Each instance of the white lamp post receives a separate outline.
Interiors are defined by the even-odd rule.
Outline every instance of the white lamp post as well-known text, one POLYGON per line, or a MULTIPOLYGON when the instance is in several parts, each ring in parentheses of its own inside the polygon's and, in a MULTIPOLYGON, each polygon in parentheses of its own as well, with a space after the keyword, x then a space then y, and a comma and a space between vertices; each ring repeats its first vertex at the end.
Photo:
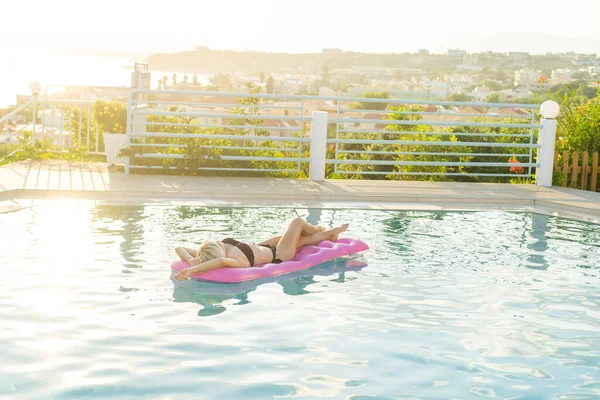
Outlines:
POLYGON ((558 103, 554 101, 550 100, 548 100, 543 103, 540 108, 540 112, 542 116, 546 119, 555 119, 558 115, 560 111, 560 108, 558 103))
POLYGON ((555 142, 557 126, 557 121, 555 118, 559 115, 560 109, 559 105, 555 101, 549 100, 543 103, 540 108, 540 112, 543 118, 541 121, 542 126, 538 138, 539 149, 538 152, 538 162, 541 166, 537 168, 536 175, 536 184, 542 186, 552 186, 552 182, 555 142))
POLYGON ((39 95, 42 89, 42 86, 40 82, 38 81, 32 81, 29 86, 29 88, 33 95, 39 95))

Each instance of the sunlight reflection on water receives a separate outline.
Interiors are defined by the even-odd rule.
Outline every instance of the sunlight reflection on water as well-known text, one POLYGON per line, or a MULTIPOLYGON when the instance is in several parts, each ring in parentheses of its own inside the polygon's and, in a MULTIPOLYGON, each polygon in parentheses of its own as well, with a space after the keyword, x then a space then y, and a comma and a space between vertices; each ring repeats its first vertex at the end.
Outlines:
POLYGON ((523 397, 528 398, 598 398, 600 394, 600 277, 600 230, 594 225, 536 214, 499 212, 451 213, 255 208, 167 207, 156 206, 130 207, 64 204, 35 207, 1 215, 0 265, 4 273, 0 301, 0 344, 3 350, 0 385, 0 397, 21 398, 196 398, 199 390, 208 398, 429 398, 523 397), (372 247, 361 259, 328 263, 296 274, 233 285, 171 281, 169 269, 177 244, 194 246, 207 239, 230 236, 254 242, 279 233, 284 223, 299 215, 328 226, 350 222, 348 236, 363 239, 372 247))

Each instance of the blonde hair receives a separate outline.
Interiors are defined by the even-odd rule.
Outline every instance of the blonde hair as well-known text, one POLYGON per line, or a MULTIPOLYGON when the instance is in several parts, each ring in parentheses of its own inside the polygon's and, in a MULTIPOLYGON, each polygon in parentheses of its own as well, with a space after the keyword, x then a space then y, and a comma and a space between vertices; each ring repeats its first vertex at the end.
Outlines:
POLYGON ((198 251, 198 255, 202 263, 216 258, 227 257, 221 245, 216 241, 208 241, 203 243, 200 247, 198 251))

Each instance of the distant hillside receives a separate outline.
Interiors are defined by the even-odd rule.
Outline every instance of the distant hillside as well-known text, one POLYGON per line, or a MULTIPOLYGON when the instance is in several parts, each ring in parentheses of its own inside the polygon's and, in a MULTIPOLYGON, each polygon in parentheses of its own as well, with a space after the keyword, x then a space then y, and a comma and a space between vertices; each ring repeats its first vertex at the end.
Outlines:
POLYGON ((537 54, 574 52, 579 53, 596 53, 600 52, 600 41, 596 40, 580 38, 572 38, 537 32, 499 32, 499 33, 476 35, 467 35, 459 37, 453 37, 443 41, 442 49, 451 48, 460 48, 465 49, 471 52, 484 52, 488 50, 503 52, 517 51, 537 53, 537 54))
POLYGON ((203 72, 210 73, 236 71, 250 71, 278 72, 292 68, 305 67, 321 68, 325 63, 330 68, 350 68, 354 66, 365 66, 395 68, 418 68, 426 70, 452 70, 463 61, 461 57, 452 57, 441 55, 417 55, 408 53, 396 54, 380 54, 347 52, 336 54, 327 53, 299 54, 252 52, 239 52, 227 50, 211 50, 204 47, 200 47, 195 50, 181 52, 174 54, 153 54, 146 59, 152 69, 177 71, 189 73, 203 72))

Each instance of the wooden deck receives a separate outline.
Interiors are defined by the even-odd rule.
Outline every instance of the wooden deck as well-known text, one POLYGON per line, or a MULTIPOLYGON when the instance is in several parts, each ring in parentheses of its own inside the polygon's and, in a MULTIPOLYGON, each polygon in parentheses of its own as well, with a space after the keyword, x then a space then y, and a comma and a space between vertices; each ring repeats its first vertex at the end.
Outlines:
POLYGON ((438 182, 343 180, 328 180, 321 182, 293 179, 202 177, 155 175, 127 175, 103 163, 90 163, 55 161, 26 161, 0 166, 0 210, 13 207, 15 203, 31 200, 66 198, 117 204, 163 204, 272 205, 287 206, 300 205, 312 207, 351 207, 397 209, 523 209, 571 217, 596 222, 600 221, 600 193, 557 187, 545 188, 532 185, 438 182))

